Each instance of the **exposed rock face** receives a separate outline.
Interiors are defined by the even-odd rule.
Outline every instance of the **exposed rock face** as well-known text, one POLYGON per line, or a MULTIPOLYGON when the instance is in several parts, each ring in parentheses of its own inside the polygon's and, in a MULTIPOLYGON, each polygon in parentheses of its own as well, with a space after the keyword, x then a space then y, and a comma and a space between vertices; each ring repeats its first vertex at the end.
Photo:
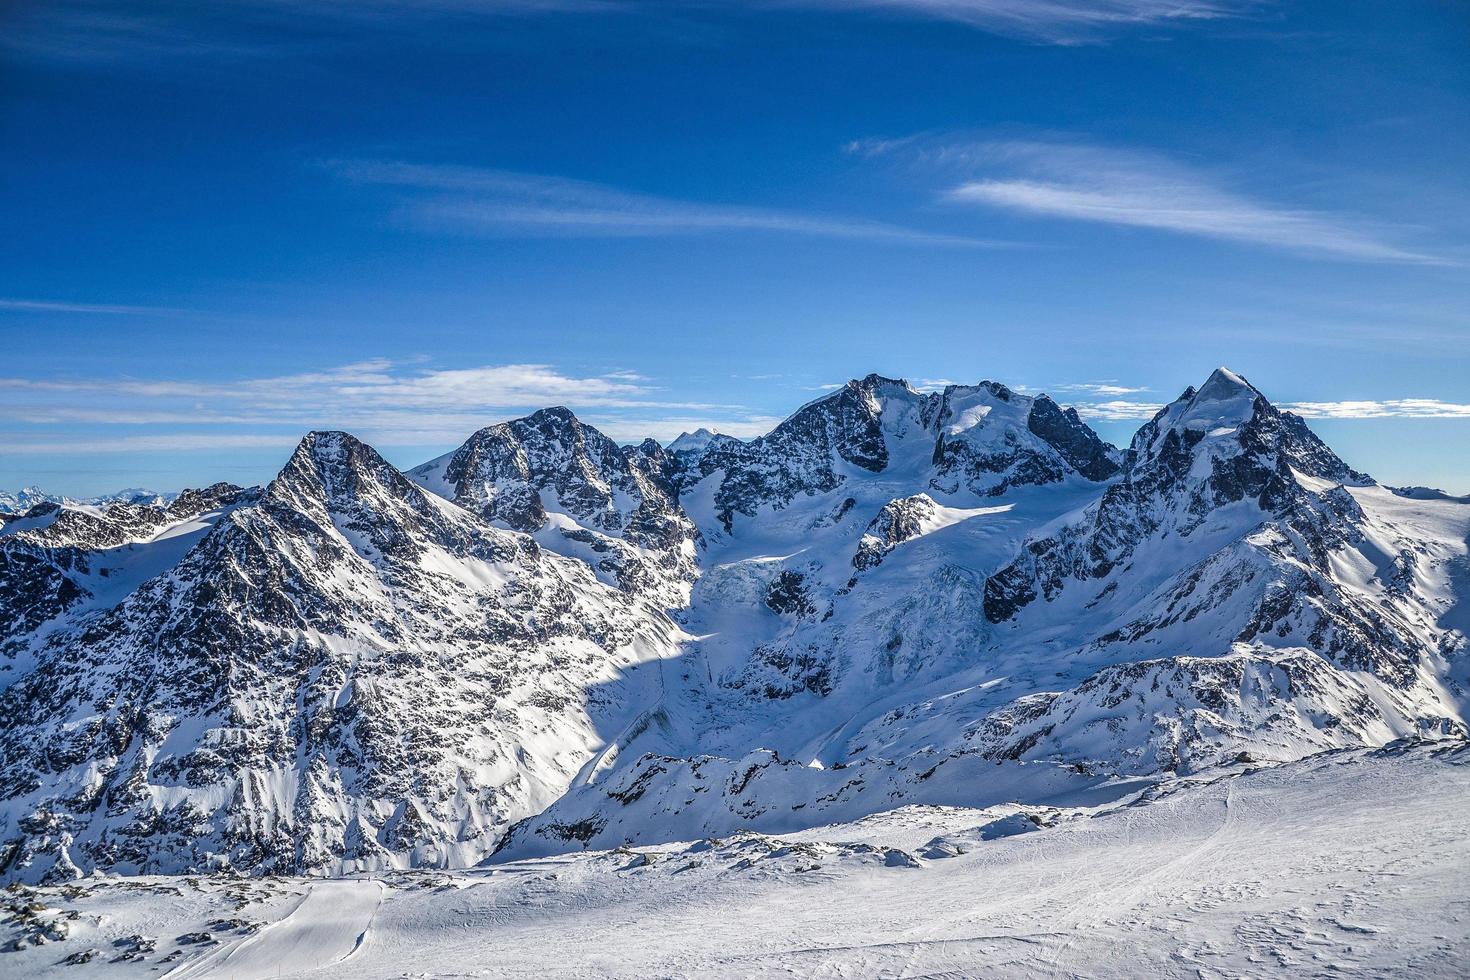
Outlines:
POLYGON ((668 479, 673 460, 653 441, 625 450, 563 408, 552 408, 524 418, 479 430, 457 451, 413 469, 409 475, 425 487, 452 500, 486 520, 519 531, 538 534, 538 541, 554 551, 588 560, 608 580, 631 594, 654 598, 672 607, 683 601, 695 573, 694 556, 695 529, 676 504, 676 494, 668 479))
POLYGON ((935 411, 938 440, 934 454, 936 474, 929 483, 934 489, 953 491, 961 486, 988 496, 999 496, 1012 487, 1056 483, 1074 474, 1093 481, 1106 480, 1117 474, 1116 451, 1104 445, 1072 409, 1063 412, 1046 396, 1034 398, 1019 395, 999 383, 985 382, 975 387, 951 386, 941 394, 935 411))
MULTIPOLYGON (((1235 505, 1231 530, 1273 519, 1316 525, 1327 533, 1351 533, 1351 513, 1330 516, 1327 525, 1311 516, 1335 504, 1349 512, 1357 505, 1340 493, 1330 500, 1299 478, 1331 484, 1369 484, 1372 480, 1348 467, 1311 433, 1299 418, 1277 410, 1244 380, 1220 368, 1199 391, 1191 388, 1138 431, 1126 455, 1122 480, 1106 490, 1080 521, 1049 537, 1031 540, 1019 560, 993 576, 987 587, 987 614, 995 623, 1010 618, 1038 597, 1053 599, 1069 579, 1099 579, 1128 564, 1142 544, 1168 535, 1208 537, 1220 529, 1210 521, 1218 512, 1235 505)), ((1320 553, 1326 542, 1313 532, 1304 544, 1320 553)))
POLYGON ((888 463, 888 453, 879 418, 882 410, 878 395, 899 389, 903 384, 871 375, 861 381, 852 381, 834 394, 808 404, 777 426, 771 433, 749 443, 716 443, 697 457, 696 479, 720 473, 714 496, 715 513, 728 531, 737 512, 752 517, 763 506, 781 507, 799 495, 821 494, 843 483, 843 470, 850 467, 880 473, 888 463))
POLYGON ((934 500, 926 494, 917 494, 911 497, 898 499, 886 504, 869 525, 860 541, 852 562, 854 568, 860 571, 875 567, 882 562, 884 556, 900 544, 919 536, 934 518, 936 507, 934 500))
POLYGON ((43 502, 0 522, 0 620, 15 625, 0 635, 0 677, 11 672, 41 631, 59 626, 67 613, 83 614, 117 592, 114 582, 136 583, 166 567, 176 547, 165 544, 155 547, 153 541, 192 522, 200 525, 252 499, 259 491, 221 483, 206 488, 185 490, 169 503, 116 503, 103 507, 43 502), (154 560, 149 552, 168 552, 161 561, 154 560))
POLYGON ((1053 447, 1066 462, 1087 479, 1099 481, 1108 479, 1119 472, 1117 453, 1083 423, 1075 408, 1060 409, 1049 397, 1042 395, 1033 400, 1027 420, 1029 430, 1053 447))
POLYGON ((1048 398, 1022 396, 995 382, 947 387, 941 393, 921 394, 902 382, 873 374, 803 407, 767 435, 748 443, 716 442, 684 460, 680 484, 685 490, 707 478, 715 478, 714 513, 725 530, 731 531, 736 514, 752 519, 764 508, 782 509, 799 497, 829 493, 855 475, 892 473, 947 494, 963 491, 996 497, 1012 487, 1060 482, 1071 477, 1101 482, 1117 473, 1116 451, 1102 443, 1072 410, 1062 411, 1048 398))

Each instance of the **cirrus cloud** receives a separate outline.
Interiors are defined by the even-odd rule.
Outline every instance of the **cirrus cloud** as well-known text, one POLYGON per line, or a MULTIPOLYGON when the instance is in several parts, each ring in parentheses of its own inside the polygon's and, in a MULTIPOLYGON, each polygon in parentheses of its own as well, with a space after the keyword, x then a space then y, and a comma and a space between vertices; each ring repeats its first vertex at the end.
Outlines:
POLYGON ((959 247, 1014 247, 1013 243, 942 234, 869 220, 828 216, 742 205, 700 203, 623 190, 584 180, 456 165, 428 164, 389 160, 328 161, 326 169, 351 183, 395 188, 400 194, 393 204, 393 214, 403 223, 422 230, 493 236, 623 237, 686 236, 716 233, 771 233, 908 245, 959 247))
POLYGON ((1148 229, 1273 248, 1323 258, 1357 261, 1452 266, 1448 259, 1395 243, 1392 229, 1375 227, 1365 221, 1262 201, 1222 185, 1216 178, 1157 154, 1051 141, 1019 140, 964 145, 949 149, 948 160, 991 171, 965 179, 945 192, 944 199, 954 204, 986 207, 1041 217, 1148 229))
POLYGON ((949 20, 993 33, 1044 43, 1067 45, 1099 42, 1130 28, 1174 26, 1188 23, 1244 16, 1263 5, 1249 0, 806 0, 805 5, 846 9, 865 7, 949 20))

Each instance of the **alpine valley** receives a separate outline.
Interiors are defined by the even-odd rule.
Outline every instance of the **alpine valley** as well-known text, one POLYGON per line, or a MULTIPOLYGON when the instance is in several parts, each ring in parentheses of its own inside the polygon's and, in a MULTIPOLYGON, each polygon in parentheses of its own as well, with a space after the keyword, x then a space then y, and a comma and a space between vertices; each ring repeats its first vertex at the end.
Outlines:
MULTIPOLYGON (((1470 499, 1378 485, 1240 376, 1222 367, 1159 411, 1121 451, 1103 442, 1073 409, 991 382, 924 392, 875 374, 846 383, 750 442, 706 432, 623 447, 560 407, 479 430, 451 453, 402 472, 349 433, 311 432, 264 488, 227 486, 79 503, 31 492, 0 517, 0 879, 12 883, 8 941, 28 972, 56 969, 62 955, 127 969, 152 960, 143 897, 188 881, 171 916, 202 923, 171 955, 176 975, 264 976, 314 965, 400 976, 416 964, 375 950, 366 927, 393 896, 428 886, 420 913, 442 930, 464 888, 501 889, 459 925, 520 931, 520 955, 562 933, 606 949, 609 936, 578 933, 577 907, 612 934, 613 904, 625 902, 629 936, 702 901, 717 932, 722 908, 755 901, 794 922, 804 914, 786 879, 827 883, 817 900, 844 916, 839 879, 902 912, 901 893, 944 908, 1002 887, 1054 898, 1045 939, 976 912, 947 931, 920 915, 889 943, 859 949, 844 919, 823 955, 785 939, 733 958, 659 959, 659 945, 566 963, 592 975, 774 974, 909 975, 906 971, 1086 974, 1128 944, 1127 911, 1194 873, 1216 890, 1179 902, 1180 923, 1202 903, 1255 899, 1228 930, 1302 904, 1262 885, 1300 837, 1324 855, 1339 847, 1405 854, 1402 915, 1344 938, 1336 964, 1381 969, 1389 928, 1426 975, 1463 968, 1470 915, 1436 874, 1463 879, 1465 832, 1410 831, 1429 809, 1466 813, 1470 662, 1470 499), (276 924, 259 933, 204 926, 212 912, 250 907, 276 924), (915 885, 891 877, 969 861, 971 870, 915 885), (1126 895, 1099 883, 1133 865, 1151 868, 1126 895), (1021 840, 1038 855, 1034 873, 1017 864, 1021 840), (1057 876, 1077 882, 1076 894, 1044 891, 1057 876), (290 952, 290 943, 317 943, 312 963, 290 952), (1254 849, 1231 859, 1226 838, 1254 849)), ((1222 972, 1317 968, 1311 915, 1222 972)), ((1205 974, 1211 955, 1244 955, 1241 934, 1186 936, 1178 958, 1160 957, 1147 972, 1205 974)), ((1376 868, 1357 864, 1361 903, 1332 911, 1339 924, 1389 904, 1376 868)), ((436 963, 429 943, 416 968, 467 972, 487 948, 465 947, 436 963)))

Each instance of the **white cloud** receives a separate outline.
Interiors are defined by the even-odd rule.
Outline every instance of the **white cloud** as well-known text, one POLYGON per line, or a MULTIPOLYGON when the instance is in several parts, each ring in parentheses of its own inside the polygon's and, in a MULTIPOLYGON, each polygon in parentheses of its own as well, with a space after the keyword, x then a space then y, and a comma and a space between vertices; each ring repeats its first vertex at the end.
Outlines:
MULTIPOLYGON (((1391 418, 1424 419, 1470 419, 1470 405, 1426 398, 1406 398, 1385 400, 1351 400, 1278 403, 1278 407, 1306 418, 1323 419, 1368 419, 1391 418)), ((1142 421, 1150 419, 1162 408, 1163 404, 1117 399, 1079 403, 1073 405, 1083 417, 1105 421, 1142 421)))
POLYGON ((1076 404, 1072 406, 1084 417, 1106 421, 1142 421, 1150 419, 1164 406, 1158 403, 1151 403, 1122 400, 1110 400, 1102 402, 1076 404))
POLYGON ((1115 382, 1095 382, 1062 384, 1054 387, 1059 391, 1072 391, 1101 396, 1111 396, 1118 397, 1145 392, 1150 389, 1143 387, 1133 387, 1120 385, 1115 382))
POLYGON ((1393 244, 1385 233, 1338 216, 1263 203, 1221 186, 1209 176, 1155 155, 1054 142, 1014 141, 974 144, 931 151, 931 156, 991 171, 993 175, 969 177, 944 195, 952 203, 990 207, 1040 216, 1152 229, 1271 247, 1321 257, 1361 261, 1446 265, 1448 260, 1393 244))
POLYGON ((449 165, 431 165, 392 161, 341 161, 328 164, 329 170, 354 183, 397 188, 402 193, 395 215, 412 226, 429 231, 492 235, 608 237, 688 236, 718 232, 763 232, 900 244, 961 247, 1011 247, 1007 243, 939 234, 883 223, 737 205, 705 204, 625 191, 595 183, 564 178, 449 165))
POLYGON ((855 6, 895 10, 954 21, 992 32, 1056 44, 1075 44, 1102 39, 1119 29, 1143 26, 1157 26, 1243 15, 1257 4, 1244 0, 806 0, 811 5, 848 9, 855 6))
POLYGON ((671 438, 686 428, 710 427, 739 437, 767 432, 775 421, 737 406, 670 398, 644 376, 628 370, 580 376, 539 364, 489 365, 458 369, 439 369, 376 358, 321 371, 223 381, 187 379, 87 378, 44 380, 0 377, 0 414, 14 429, 0 435, 0 451, 31 454, 62 452, 132 452, 288 445, 310 429, 345 429, 378 446, 455 445, 480 427, 553 405, 566 405, 616 439, 671 438), (101 431, 167 425, 188 434, 148 432, 99 437, 101 431))
POLYGON ((1381 401, 1357 400, 1285 403, 1279 407, 1307 418, 1342 419, 1413 418, 1470 419, 1470 404, 1448 402, 1437 399, 1408 398, 1381 401))
POLYGON ((546 365, 519 364, 438 370, 416 368, 381 359, 350 364, 324 371, 222 382, 168 379, 71 379, 38 381, 20 378, 0 378, 0 391, 108 396, 131 399, 135 404, 148 400, 197 399, 228 408, 230 414, 258 419, 274 413, 328 410, 336 414, 358 415, 364 412, 407 409, 499 409, 573 402, 581 406, 717 408, 705 403, 673 402, 657 397, 656 389, 627 379, 627 373, 585 377, 568 376, 546 365))

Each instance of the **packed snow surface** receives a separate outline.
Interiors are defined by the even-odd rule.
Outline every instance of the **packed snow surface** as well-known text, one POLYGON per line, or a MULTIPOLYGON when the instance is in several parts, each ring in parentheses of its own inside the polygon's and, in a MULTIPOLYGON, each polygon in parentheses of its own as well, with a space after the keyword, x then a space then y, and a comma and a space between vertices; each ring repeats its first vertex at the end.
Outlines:
POLYGON ((750 833, 648 849, 622 849, 440 872, 406 872, 352 879, 88 878, 67 886, 11 891, 6 901, 36 903, 42 922, 64 922, 66 937, 5 956, 7 977, 111 977, 207 977, 1070 977, 1463 976, 1470 965, 1470 907, 1463 882, 1470 863, 1470 751, 1463 744, 1398 742, 1377 750, 1344 750, 1273 768, 1238 767, 1171 781, 1098 808, 997 807, 986 810, 916 806, 779 838, 750 833))

